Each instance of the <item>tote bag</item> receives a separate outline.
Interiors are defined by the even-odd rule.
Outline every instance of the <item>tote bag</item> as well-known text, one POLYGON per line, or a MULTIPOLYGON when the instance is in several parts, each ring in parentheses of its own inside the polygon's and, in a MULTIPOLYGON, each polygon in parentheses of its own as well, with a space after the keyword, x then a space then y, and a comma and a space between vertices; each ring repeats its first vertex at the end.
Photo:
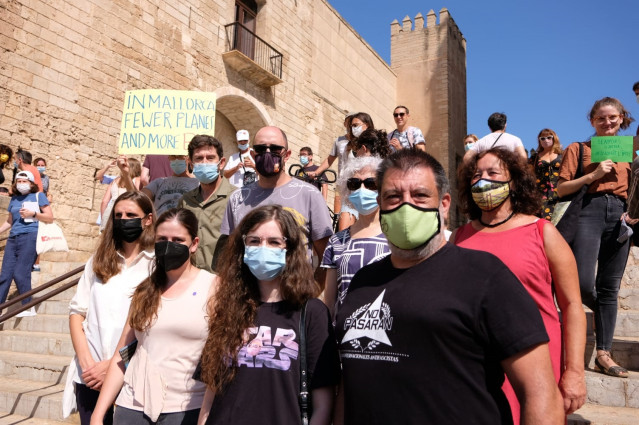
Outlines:
MULTIPOLYGON (((46 223, 39 221, 38 228, 36 246, 36 251, 38 255, 50 251, 65 252, 69 251, 67 242, 60 227, 55 223, 46 223)), ((38 198, 39 193, 37 193, 35 198, 38 198)))

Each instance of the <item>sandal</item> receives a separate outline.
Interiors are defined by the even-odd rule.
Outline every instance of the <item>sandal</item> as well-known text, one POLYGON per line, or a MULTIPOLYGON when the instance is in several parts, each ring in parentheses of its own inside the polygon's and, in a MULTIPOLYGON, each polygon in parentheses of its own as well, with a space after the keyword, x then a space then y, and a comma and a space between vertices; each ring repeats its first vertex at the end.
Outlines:
POLYGON ((606 356, 612 360, 610 353, 605 352, 596 356, 595 361, 596 370, 600 371, 600 372, 610 376, 624 378, 628 378, 629 374, 628 370, 618 365, 611 366, 608 368, 604 367, 599 361, 599 358, 606 356))

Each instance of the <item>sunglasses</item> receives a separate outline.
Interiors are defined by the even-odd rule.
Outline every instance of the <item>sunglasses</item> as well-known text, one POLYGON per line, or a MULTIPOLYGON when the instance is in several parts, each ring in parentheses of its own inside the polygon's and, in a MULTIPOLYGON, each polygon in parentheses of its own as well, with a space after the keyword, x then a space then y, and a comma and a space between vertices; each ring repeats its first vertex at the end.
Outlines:
POLYGON ((254 145, 253 148, 257 155, 258 154, 263 154, 267 152, 267 149, 271 152, 279 155, 280 154, 285 150, 285 146, 273 145, 254 145))
POLYGON ((403 117, 407 114, 405 113, 401 112, 403 113, 393 113, 393 117, 397 118, 398 117, 403 117))
POLYGON ((359 190, 362 184, 363 184, 365 188, 370 190, 377 191, 377 186, 375 178, 371 177, 367 178, 363 180, 358 178, 352 178, 348 179, 346 183, 347 188, 352 191, 359 190))
POLYGON ((551 135, 549 136, 543 136, 539 137, 540 142, 541 141, 548 140, 553 140, 554 138, 555 137, 551 135))

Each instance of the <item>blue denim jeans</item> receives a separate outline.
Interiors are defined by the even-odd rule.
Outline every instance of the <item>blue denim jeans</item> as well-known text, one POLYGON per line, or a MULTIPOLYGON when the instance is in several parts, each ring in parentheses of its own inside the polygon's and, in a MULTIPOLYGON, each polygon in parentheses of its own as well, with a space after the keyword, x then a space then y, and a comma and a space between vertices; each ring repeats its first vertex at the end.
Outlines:
MULTIPOLYGON (((37 232, 30 232, 9 237, 6 244, 0 274, 0 304, 4 303, 7 298, 11 283, 14 279, 19 293, 22 294, 32 289, 31 286, 31 276, 32 268, 37 256, 36 247, 37 232)), ((25 304, 31 301, 31 296, 21 301, 25 304)))
POLYGON ((610 194, 585 195, 582 210, 578 220, 577 234, 573 243, 572 247, 577 263, 582 302, 594 312, 596 332, 596 349, 601 350, 610 350, 615 329, 618 303, 618 293, 628 257, 630 243, 629 239, 622 243, 617 242, 621 225, 620 218, 625 210, 625 203, 622 199, 610 194))

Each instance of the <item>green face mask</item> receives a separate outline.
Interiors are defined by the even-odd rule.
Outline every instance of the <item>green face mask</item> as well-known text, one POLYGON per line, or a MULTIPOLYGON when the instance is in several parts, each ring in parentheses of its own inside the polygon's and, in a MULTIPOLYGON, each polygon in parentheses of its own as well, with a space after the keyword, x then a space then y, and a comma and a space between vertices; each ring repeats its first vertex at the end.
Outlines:
POLYGON ((380 220, 382 231, 386 236, 388 241, 399 248, 407 250, 416 248, 429 242, 433 237, 439 233, 441 228, 439 212, 438 208, 421 208, 409 203, 403 203, 398 207, 391 210, 384 210, 380 211, 380 220))

